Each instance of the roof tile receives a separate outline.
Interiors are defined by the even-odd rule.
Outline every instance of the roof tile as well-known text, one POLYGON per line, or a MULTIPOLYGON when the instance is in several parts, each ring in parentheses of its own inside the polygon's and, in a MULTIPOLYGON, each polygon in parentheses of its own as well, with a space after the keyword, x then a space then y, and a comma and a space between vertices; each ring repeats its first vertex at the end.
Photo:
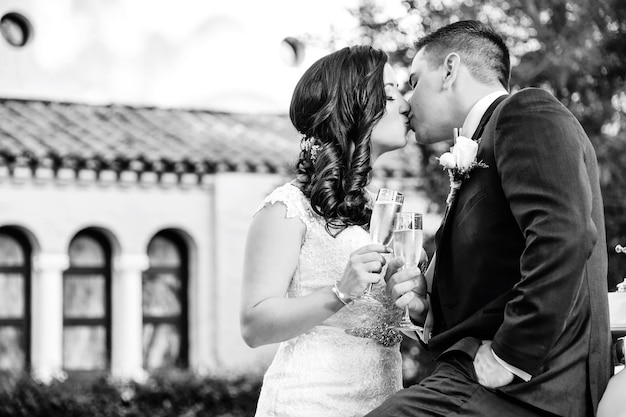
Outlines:
MULTIPOLYGON (((298 136, 288 117, 283 115, 232 114, 200 110, 172 109, 118 105, 100 105, 0 98, 0 161, 14 161, 23 157, 35 165, 39 164, 56 169, 61 167, 111 169, 121 171, 195 172, 237 171, 268 172, 287 172, 291 170, 299 154, 298 136)), ((413 145, 387 156, 377 169, 377 174, 384 177, 415 176, 419 174, 418 151, 413 145)))

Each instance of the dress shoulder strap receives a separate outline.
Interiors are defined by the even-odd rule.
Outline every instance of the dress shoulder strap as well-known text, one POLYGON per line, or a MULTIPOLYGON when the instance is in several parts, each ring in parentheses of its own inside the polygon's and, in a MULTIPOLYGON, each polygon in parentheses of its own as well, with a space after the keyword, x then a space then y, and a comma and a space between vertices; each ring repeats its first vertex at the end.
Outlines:
POLYGON ((286 208, 286 218, 298 218, 308 228, 312 226, 316 221, 317 216, 312 209, 310 203, 299 188, 289 182, 273 190, 263 201, 256 210, 254 215, 267 206, 278 203, 282 203, 286 208))

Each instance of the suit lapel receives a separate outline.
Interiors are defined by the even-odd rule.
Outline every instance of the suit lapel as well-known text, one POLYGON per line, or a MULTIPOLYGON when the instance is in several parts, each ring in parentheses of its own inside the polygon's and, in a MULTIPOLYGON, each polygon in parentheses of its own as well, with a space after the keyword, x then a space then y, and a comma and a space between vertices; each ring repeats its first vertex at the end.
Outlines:
MULTIPOLYGON (((508 95, 504 95, 497 98, 488 108, 484 114, 477 128, 472 137, 472 140, 477 140, 481 137, 485 127, 489 120, 491 116, 497 107, 508 95)), ((443 239, 446 231, 446 227, 449 222, 450 213, 452 212, 456 204, 455 204, 458 198, 454 198, 451 205, 447 205, 441 225, 436 234, 435 240, 437 248, 439 247, 441 239, 443 239)))

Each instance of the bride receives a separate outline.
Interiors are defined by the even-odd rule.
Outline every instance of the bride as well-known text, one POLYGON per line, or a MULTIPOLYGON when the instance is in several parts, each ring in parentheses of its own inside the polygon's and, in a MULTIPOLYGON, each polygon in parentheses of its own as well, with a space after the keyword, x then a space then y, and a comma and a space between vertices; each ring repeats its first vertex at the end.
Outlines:
POLYGON ((256 414, 260 416, 362 416, 402 387, 400 343, 401 337, 392 327, 398 313, 384 292, 384 282, 379 277, 389 250, 383 245, 370 243, 368 228, 371 212, 371 198, 366 189, 372 165, 380 154, 406 145, 409 106, 398 89, 394 72, 383 52, 367 46, 356 46, 343 49, 321 58, 306 71, 295 88, 289 116, 302 138, 296 178, 274 190, 262 203, 253 220, 246 245, 241 315, 241 330, 244 341, 252 347, 281 342, 275 357, 265 375, 256 414), (358 298, 370 283, 374 283, 373 294, 382 303, 377 307, 359 302, 358 298))

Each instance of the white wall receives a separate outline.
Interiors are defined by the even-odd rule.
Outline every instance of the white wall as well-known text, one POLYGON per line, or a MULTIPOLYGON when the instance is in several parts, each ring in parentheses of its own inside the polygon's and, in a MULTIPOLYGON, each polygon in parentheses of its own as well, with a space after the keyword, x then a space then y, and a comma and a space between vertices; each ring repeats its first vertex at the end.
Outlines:
POLYGON ((242 368, 253 371, 266 368, 272 358, 277 346, 268 346, 252 349, 246 346, 240 335, 239 316, 241 286, 243 274, 243 263, 246 235, 254 214, 262 200, 277 186, 287 182, 287 178, 274 175, 254 175, 233 173, 219 175, 215 182, 216 228, 219 239, 216 245, 216 284, 220 298, 216 300, 218 319, 218 329, 216 337, 219 341, 217 355, 220 364, 227 368, 242 368))

